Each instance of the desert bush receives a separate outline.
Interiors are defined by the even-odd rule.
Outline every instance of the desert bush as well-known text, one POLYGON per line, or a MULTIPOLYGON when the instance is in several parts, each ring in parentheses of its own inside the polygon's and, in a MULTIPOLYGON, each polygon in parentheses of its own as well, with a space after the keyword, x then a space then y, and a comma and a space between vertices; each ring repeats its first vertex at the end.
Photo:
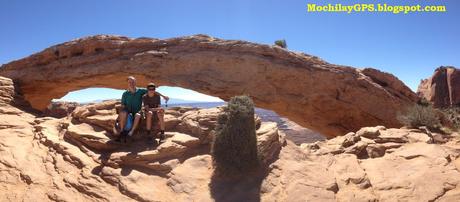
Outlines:
POLYGON ((451 107, 443 109, 442 108, 443 117, 450 128, 454 130, 459 130, 460 128, 460 107, 454 106, 455 107, 451 107))
POLYGON ((432 104, 425 98, 423 97, 419 99, 417 103, 418 104, 422 106, 431 106, 432 104))
POLYGON ((274 42, 275 44, 276 45, 283 48, 287 48, 287 44, 285 40, 283 39, 281 40, 277 40, 274 42))
POLYGON ((223 113, 219 115, 211 151, 213 159, 213 164, 218 175, 223 176, 231 176, 240 175, 256 168, 259 164, 257 153, 257 142, 254 117, 254 105, 252 100, 247 96, 237 96, 232 98, 231 98, 226 107, 224 107, 223 113))
POLYGON ((415 128, 417 128, 421 126, 425 126, 429 128, 430 129, 438 129, 440 126, 440 122, 437 111, 430 105, 422 105, 416 104, 415 106, 409 107, 406 113, 398 116, 398 120, 403 124, 408 127, 415 128))

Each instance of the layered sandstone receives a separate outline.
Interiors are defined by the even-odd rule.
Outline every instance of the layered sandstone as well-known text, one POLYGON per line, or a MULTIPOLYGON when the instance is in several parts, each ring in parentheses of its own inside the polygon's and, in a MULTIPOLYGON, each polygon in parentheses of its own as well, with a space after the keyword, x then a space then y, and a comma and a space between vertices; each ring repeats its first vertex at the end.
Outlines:
POLYGON ((454 67, 447 66, 445 67, 440 67, 436 69, 433 75, 429 78, 422 80, 418 88, 417 93, 421 97, 423 97, 432 103, 435 107, 442 108, 456 106, 460 106, 460 70, 454 67))
POLYGON ((13 82, 11 79, 3 77, 0 77, 0 105, 7 105, 12 103, 14 99, 15 94, 15 90, 13 82))
POLYGON ((152 80, 159 85, 177 86, 190 89, 227 100, 234 95, 248 94, 253 98, 257 106, 271 110, 301 125, 331 137, 357 130, 363 126, 382 125, 389 127, 400 127, 396 117, 397 113, 417 100, 415 94, 393 75, 372 69, 361 70, 350 67, 331 64, 313 56, 294 52, 279 47, 234 40, 224 40, 203 35, 165 39, 139 38, 134 39, 118 36, 99 35, 79 39, 53 46, 31 56, 3 65, 0 70, 0 75, 13 79, 24 97, 36 109, 44 110, 53 98, 59 98, 71 91, 92 87, 104 87, 122 89, 126 87, 126 76, 131 75, 137 76, 139 86, 144 86, 152 80))

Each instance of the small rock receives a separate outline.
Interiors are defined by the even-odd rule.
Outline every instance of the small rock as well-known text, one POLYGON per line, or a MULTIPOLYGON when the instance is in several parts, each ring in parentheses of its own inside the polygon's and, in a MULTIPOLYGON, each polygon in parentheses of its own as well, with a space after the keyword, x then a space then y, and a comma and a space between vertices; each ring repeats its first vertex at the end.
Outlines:
POLYGON ((378 130, 382 130, 386 129, 382 126, 379 126, 375 127, 366 127, 362 128, 356 132, 356 135, 359 136, 365 137, 370 139, 374 139, 378 137, 380 135, 380 131, 378 130))

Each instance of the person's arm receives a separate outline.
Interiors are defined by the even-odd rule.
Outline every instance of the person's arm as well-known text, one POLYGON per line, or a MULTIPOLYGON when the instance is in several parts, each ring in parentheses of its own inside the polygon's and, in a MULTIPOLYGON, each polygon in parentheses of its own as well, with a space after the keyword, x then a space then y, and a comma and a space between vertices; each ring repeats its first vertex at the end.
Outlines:
POLYGON ((127 107, 126 98, 126 93, 123 93, 122 95, 121 104, 122 110, 127 110, 126 105, 127 107))
POLYGON ((140 107, 146 111, 150 110, 149 109, 148 106, 144 104, 145 102, 144 101, 144 97, 142 100, 142 107, 140 107))
POLYGON ((137 88, 140 90, 141 94, 142 95, 146 94, 148 91, 146 88, 137 88))
POLYGON ((155 92, 162 97, 164 97, 162 98, 166 100, 166 103, 169 99, 169 97, 167 96, 165 96, 158 92, 155 92))

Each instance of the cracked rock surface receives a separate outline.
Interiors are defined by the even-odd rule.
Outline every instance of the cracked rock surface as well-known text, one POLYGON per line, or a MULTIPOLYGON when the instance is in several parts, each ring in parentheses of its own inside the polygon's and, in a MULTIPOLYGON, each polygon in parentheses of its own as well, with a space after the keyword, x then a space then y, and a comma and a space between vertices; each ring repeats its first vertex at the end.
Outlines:
POLYGON ((309 158, 332 162, 329 168, 335 177, 338 189, 335 200, 342 201, 460 201, 458 193, 458 186, 460 182, 459 163, 460 146, 458 134, 454 133, 450 136, 435 134, 450 139, 437 142, 431 138, 432 133, 427 134, 425 129, 396 129, 392 128, 388 129, 382 126, 362 128, 355 133, 350 133, 327 141, 301 145, 302 150, 306 153, 309 158))

